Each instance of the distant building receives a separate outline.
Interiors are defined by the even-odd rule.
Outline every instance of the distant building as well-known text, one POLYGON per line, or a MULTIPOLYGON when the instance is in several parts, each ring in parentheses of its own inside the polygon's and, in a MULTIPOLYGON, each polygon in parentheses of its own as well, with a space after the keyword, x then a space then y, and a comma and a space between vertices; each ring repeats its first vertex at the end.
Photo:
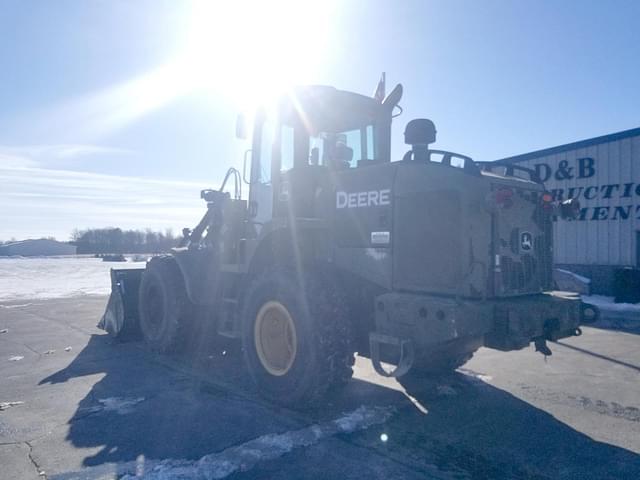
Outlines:
POLYGON ((592 291, 599 293, 612 293, 613 279, 617 270, 626 267, 640 268, 640 128, 625 131, 520 155, 500 160, 534 169, 556 200, 578 198, 581 208, 577 221, 556 221, 554 228, 554 260, 558 266, 590 278, 592 282, 592 291))
POLYGON ((48 239, 30 239, 28 240, 14 242, 0 246, 0 256, 42 256, 65 255, 76 255, 76 246, 66 243, 48 239))

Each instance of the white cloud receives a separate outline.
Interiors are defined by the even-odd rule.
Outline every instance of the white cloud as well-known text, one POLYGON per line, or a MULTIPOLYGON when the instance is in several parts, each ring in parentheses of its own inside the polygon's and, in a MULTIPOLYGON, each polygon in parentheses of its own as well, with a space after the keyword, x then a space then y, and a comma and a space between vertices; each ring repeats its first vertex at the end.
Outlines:
POLYGON ((68 166, 73 161, 75 162, 83 160, 90 156, 103 156, 107 155, 113 157, 127 155, 134 155, 134 151, 120 148, 88 144, 45 144, 43 145, 36 145, 16 146, 0 145, 0 164, 4 166, 25 167, 36 167, 36 166, 57 168, 68 166))
POLYGON ((199 198, 199 191, 212 185, 183 182, 167 181, 60 170, 55 170, 0 162, 0 239, 52 236, 65 240, 74 228, 114 226, 125 228, 179 229, 186 226, 193 227, 204 213, 204 204, 199 198))
POLYGON ((0 146, 0 164, 4 167, 32 167, 37 166, 37 162, 31 158, 28 157, 21 154, 17 154, 8 150, 3 151, 0 146))

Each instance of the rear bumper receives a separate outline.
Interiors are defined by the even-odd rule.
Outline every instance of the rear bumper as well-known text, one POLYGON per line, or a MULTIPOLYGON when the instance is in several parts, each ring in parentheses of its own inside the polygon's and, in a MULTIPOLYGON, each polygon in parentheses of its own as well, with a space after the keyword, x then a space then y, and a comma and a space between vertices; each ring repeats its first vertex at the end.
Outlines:
POLYGON ((503 351, 516 350, 526 347, 533 339, 540 338, 555 340, 574 335, 581 322, 581 301, 578 295, 566 292, 548 292, 535 295, 481 301, 447 298, 407 293, 386 293, 375 298, 375 315, 376 333, 411 341, 417 350, 432 348, 455 340, 467 338, 482 338, 485 346, 503 351))

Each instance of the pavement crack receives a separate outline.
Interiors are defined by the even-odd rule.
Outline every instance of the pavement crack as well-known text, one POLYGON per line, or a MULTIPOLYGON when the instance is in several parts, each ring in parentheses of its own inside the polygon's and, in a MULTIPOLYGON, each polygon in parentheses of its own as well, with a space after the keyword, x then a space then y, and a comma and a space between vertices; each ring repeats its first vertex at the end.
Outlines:
POLYGON ((36 470, 37 475, 41 477, 46 480, 47 476, 46 477, 46 473, 37 462, 33 456, 33 448, 32 444, 28 441, 25 441, 24 444, 28 446, 29 450, 28 457, 31 462, 36 470))
POLYGON ((41 360, 42 354, 36 350, 25 343, 20 342, 16 341, 6 338, 0 338, 0 341, 3 341, 7 343, 11 343, 12 344, 21 346, 27 349, 38 356, 37 360, 41 360))
POLYGON ((38 360, 40 360, 42 356, 42 353, 39 352, 28 345, 26 344, 22 344, 22 345, 33 353, 34 353, 38 356, 38 360))
POLYGON ((90 336, 96 333, 95 332, 89 331, 84 329, 65 322, 59 320, 55 318, 45 315, 38 317, 65 327, 80 333, 85 336, 90 336))

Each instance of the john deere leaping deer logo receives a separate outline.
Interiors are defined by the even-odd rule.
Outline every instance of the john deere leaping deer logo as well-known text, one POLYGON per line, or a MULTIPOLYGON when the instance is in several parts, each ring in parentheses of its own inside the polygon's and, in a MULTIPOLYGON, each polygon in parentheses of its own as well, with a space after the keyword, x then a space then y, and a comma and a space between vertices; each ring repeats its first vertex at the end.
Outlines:
POLYGON ((533 246, 533 238, 531 233, 526 231, 521 233, 520 240, 520 247, 522 251, 528 251, 532 250, 533 246))

